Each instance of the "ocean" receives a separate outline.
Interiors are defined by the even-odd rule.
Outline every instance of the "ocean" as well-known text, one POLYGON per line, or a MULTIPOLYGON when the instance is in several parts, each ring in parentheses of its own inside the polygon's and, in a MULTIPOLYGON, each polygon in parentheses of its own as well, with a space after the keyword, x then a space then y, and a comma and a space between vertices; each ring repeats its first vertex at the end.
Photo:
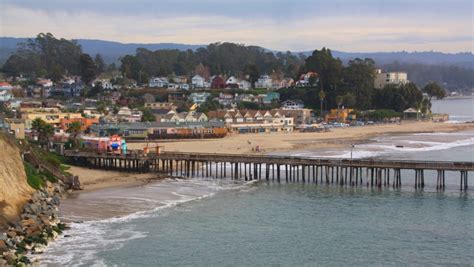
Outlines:
MULTIPOLYGON (((186 180, 167 179, 160 182, 132 188, 109 189, 82 194, 61 204, 76 207, 74 212, 61 214, 66 219, 83 222, 71 224, 72 229, 66 232, 67 237, 63 237, 49 246, 45 253, 39 257, 42 266, 264 266, 270 265, 285 266, 339 266, 422 265, 437 266, 450 265, 473 266, 474 260, 474 183, 467 192, 459 192, 459 173, 446 173, 447 190, 437 193, 435 186, 436 176, 426 173, 426 189, 414 191, 414 174, 406 171, 402 176, 402 189, 356 187, 328 185, 255 182, 239 182, 198 178, 186 180)), ((386 136, 381 136, 352 148, 352 158, 375 157, 393 159, 474 161, 474 131, 451 133, 434 133, 386 136), (394 144, 404 146, 399 149, 394 144)), ((433 101, 434 112, 449 112, 453 121, 474 121, 474 99, 433 101)), ((350 157, 350 148, 333 150, 291 151, 291 155, 314 157, 350 157)))

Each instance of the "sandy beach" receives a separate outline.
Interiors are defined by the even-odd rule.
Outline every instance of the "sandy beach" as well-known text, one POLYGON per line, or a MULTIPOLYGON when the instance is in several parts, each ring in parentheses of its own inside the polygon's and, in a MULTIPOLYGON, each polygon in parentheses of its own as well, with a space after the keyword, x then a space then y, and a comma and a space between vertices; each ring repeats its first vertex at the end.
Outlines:
POLYGON ((79 176, 79 179, 83 188, 82 192, 95 191, 95 190, 113 187, 121 187, 136 186, 159 180, 163 178, 160 174, 152 173, 142 173, 142 174, 100 170, 90 169, 82 167, 70 166, 70 169, 68 170, 71 174, 79 176))
MULTIPOLYGON (((148 146, 153 147, 157 145, 164 146, 164 151, 189 152, 212 153, 233 153, 237 154, 283 152, 302 149, 334 148, 343 147, 355 144, 367 143, 372 138, 384 135, 435 132, 450 132, 474 129, 474 124, 458 124, 423 122, 404 122, 400 125, 396 124, 388 124, 359 127, 341 128, 332 129, 328 132, 320 133, 302 133, 298 132, 290 133, 239 134, 233 134, 221 139, 187 140, 163 140, 156 142, 149 142, 148 146), (260 152, 251 151, 257 146, 260 148, 260 152)), ((96 170, 80 167, 71 166, 70 173, 78 175, 85 192, 100 189, 114 187, 124 187, 141 185, 162 179, 158 174, 137 174, 112 171, 96 170)), ((147 145, 146 143, 129 143, 129 149, 141 149, 147 145)))
MULTIPOLYGON (((163 151, 182 152, 217 153, 229 153, 240 154, 257 153, 251 150, 259 145, 260 153, 280 152, 303 149, 326 148, 338 147, 368 142, 372 138, 384 135, 404 134, 413 133, 446 132, 460 131, 474 129, 474 124, 458 124, 444 123, 422 122, 403 122, 401 125, 397 124, 385 124, 359 127, 339 128, 333 128, 329 132, 319 133, 303 133, 299 132, 289 133, 281 133, 239 134, 231 134, 224 138, 220 139, 190 140, 165 140, 154 142, 149 142, 148 146, 153 147, 157 145, 163 146, 163 151)), ((129 149, 143 149, 147 144, 145 143, 129 143, 129 149)))

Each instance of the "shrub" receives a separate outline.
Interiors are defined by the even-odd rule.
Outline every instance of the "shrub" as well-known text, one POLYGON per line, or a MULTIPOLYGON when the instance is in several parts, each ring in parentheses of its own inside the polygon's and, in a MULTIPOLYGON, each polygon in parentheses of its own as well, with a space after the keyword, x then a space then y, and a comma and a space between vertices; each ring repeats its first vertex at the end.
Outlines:
POLYGON ((33 188, 37 190, 43 187, 45 182, 41 174, 38 173, 34 167, 30 164, 26 162, 24 162, 24 166, 27 178, 27 181, 29 185, 33 188))

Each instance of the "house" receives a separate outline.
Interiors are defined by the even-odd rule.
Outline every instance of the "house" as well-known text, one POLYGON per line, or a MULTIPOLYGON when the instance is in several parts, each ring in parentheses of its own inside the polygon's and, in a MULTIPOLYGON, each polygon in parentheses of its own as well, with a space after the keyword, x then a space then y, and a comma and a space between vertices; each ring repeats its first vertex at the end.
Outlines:
POLYGON ((294 129, 293 117, 284 117, 278 110, 265 111, 255 110, 235 110, 221 110, 209 112, 209 117, 213 120, 219 120, 224 121, 228 128, 232 131, 238 133, 252 133, 285 132, 292 132, 294 129))
POLYGON ((32 123, 35 119, 41 119, 47 123, 58 127, 60 126, 61 119, 66 118, 72 119, 75 118, 81 118, 83 114, 79 113, 67 113, 59 112, 47 111, 43 112, 39 111, 33 111, 31 112, 22 112, 21 117, 25 122, 25 128, 27 129, 31 129, 32 123))
POLYGON ((251 102, 258 103, 260 98, 251 94, 240 94, 242 95, 238 95, 235 97, 235 101, 236 103, 245 102, 251 102))
POLYGON ((226 106, 230 106, 234 101, 234 96, 231 94, 220 93, 218 99, 218 101, 221 105, 226 106))
POLYGON ((226 84, 224 80, 221 76, 215 76, 212 80, 211 85, 211 89, 224 89, 226 86, 226 84))
POLYGON ((172 102, 173 101, 185 101, 187 99, 186 92, 184 91, 168 91, 167 95, 168 97, 168 101, 172 102))
POLYGON ((229 77, 226 81, 226 88, 230 88, 232 89, 239 88, 239 81, 236 77, 233 76, 229 77))
POLYGON ((12 96, 11 90, 0 90, 0 102, 6 102, 11 100, 12 98, 13 100, 13 94, 12 96))
POLYGON ((14 133, 15 138, 18 139, 25 139, 25 125, 24 120, 18 119, 13 119, 7 118, 6 117, 5 122, 7 125, 10 132, 14 133))
POLYGON ((203 103, 207 100, 207 98, 211 96, 211 94, 206 92, 194 92, 196 93, 191 93, 189 97, 193 103, 199 105, 203 103))
POLYGON ((279 88, 286 88, 293 87, 295 84, 294 80, 291 78, 285 78, 280 81, 279 88))
POLYGON ((241 80, 236 84, 238 84, 238 88, 244 90, 249 90, 251 87, 251 83, 245 80, 241 80))
POLYGON ((36 84, 41 86, 44 87, 51 87, 53 86, 53 82, 49 79, 38 79, 36 84))
POLYGON ((168 78, 164 77, 154 77, 150 79, 149 80, 148 86, 151 88, 167 88, 169 83, 168 78))
POLYGON ((183 83, 181 83, 178 85, 180 90, 189 90, 190 88, 189 84, 183 83))
POLYGON ((0 91, 3 90, 9 90, 13 89, 13 87, 10 83, 6 82, 0 82, 0 91))
POLYGON ((179 84, 187 84, 187 82, 188 78, 185 76, 173 76, 172 79, 174 83, 179 84))
POLYGON ((87 118, 93 118, 98 119, 104 116, 104 114, 98 111, 97 110, 96 108, 88 107, 86 107, 83 111, 84 117, 87 118))
POLYGON ((272 78, 268 75, 262 75, 257 81, 255 84, 255 87, 258 88, 268 88, 266 89, 272 88, 272 78))
POLYGON ((307 124, 311 123, 311 109, 306 109, 302 108, 304 109, 277 109, 274 111, 278 111, 282 116, 289 117, 293 118, 294 120, 295 125, 307 124))
POLYGON ((183 112, 179 113, 173 112, 169 112, 169 113, 159 118, 159 122, 206 122, 208 121, 208 117, 204 113, 198 112, 183 112))
POLYGON ((127 107, 121 107, 118 112, 117 115, 117 117, 119 121, 132 122, 140 122, 141 120, 142 115, 143 115, 141 111, 137 110, 132 110, 127 107))
POLYGON ((270 105, 271 104, 274 102, 279 102, 280 96, 281 95, 277 92, 269 92, 269 93, 261 95, 262 97, 262 104, 266 105, 270 105))
POLYGON ((303 109, 304 107, 304 102, 302 100, 298 99, 296 100, 287 100, 282 102, 281 104, 281 108, 286 109, 303 109))
POLYGON ((376 72, 374 82, 374 87, 377 89, 381 89, 385 87, 387 85, 404 85, 410 82, 407 78, 407 73, 405 72, 388 72, 384 73, 381 69, 377 69, 376 72))
POLYGON ((204 88, 205 86, 205 79, 199 75, 196 75, 192 77, 192 86, 193 90, 195 88, 204 88))
POLYGON ((314 86, 318 81, 318 77, 319 77, 318 73, 310 71, 310 72, 305 73, 300 75, 300 77, 296 84, 297 87, 303 87, 314 86))
POLYGON ((173 110, 177 108, 172 102, 154 102, 152 103, 145 103, 145 107, 147 108, 154 109, 162 109, 173 110))
MULTIPOLYGON (((91 82, 91 86, 94 87, 98 86, 100 83, 101 88, 105 90, 110 90, 114 89, 113 85, 110 81, 109 79, 95 79, 95 80, 91 82)), ((61 84, 66 84, 71 85, 77 82, 73 81, 75 80, 69 79, 68 81, 61 84)))

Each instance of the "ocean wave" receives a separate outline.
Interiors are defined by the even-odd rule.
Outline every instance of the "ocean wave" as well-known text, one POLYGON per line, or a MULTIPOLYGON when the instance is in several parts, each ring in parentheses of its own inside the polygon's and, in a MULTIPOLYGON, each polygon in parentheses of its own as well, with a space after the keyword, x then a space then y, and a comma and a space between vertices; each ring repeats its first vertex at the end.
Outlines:
POLYGON ((419 147, 411 147, 407 146, 399 147, 393 145, 373 144, 368 144, 364 146, 383 150, 387 152, 393 151, 408 152, 420 152, 433 151, 444 150, 453 148, 458 147, 474 145, 474 138, 468 138, 470 139, 458 140, 451 142, 440 142, 418 141, 406 141, 407 143, 412 144, 423 144, 427 146, 419 147))
POLYGON ((203 187, 202 190, 196 190, 202 193, 197 196, 193 194, 187 195, 181 192, 169 191, 170 195, 177 197, 177 199, 166 199, 158 201, 144 197, 131 197, 111 196, 111 198, 122 199, 133 199, 157 204, 161 205, 145 211, 139 211, 123 216, 88 221, 80 223, 70 223, 71 229, 66 232, 69 237, 62 237, 48 247, 44 254, 37 258, 42 265, 59 265, 78 266, 85 265, 106 266, 97 256, 98 252, 120 249, 126 241, 147 237, 147 233, 136 230, 130 222, 138 219, 158 217, 163 215, 162 211, 193 201, 197 201, 214 196, 217 192, 227 190, 248 190, 255 181, 234 184, 226 183, 220 184, 218 180, 192 179, 187 180, 165 179, 164 181, 147 186, 149 188, 164 186, 173 186, 178 189, 185 186, 195 187, 203 187))

